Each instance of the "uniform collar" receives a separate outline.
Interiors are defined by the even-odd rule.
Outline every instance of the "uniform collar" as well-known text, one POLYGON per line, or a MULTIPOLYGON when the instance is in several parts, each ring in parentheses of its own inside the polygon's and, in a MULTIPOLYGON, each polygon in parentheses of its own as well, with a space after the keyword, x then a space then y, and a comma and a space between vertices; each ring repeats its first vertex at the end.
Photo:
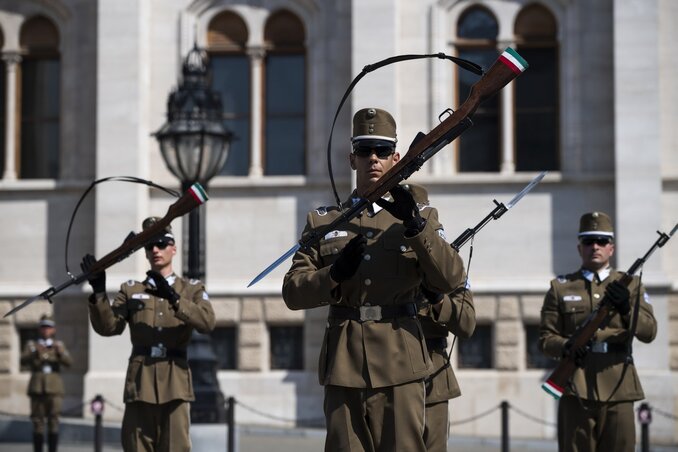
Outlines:
POLYGON ((601 282, 608 278, 611 272, 611 267, 609 266, 596 273, 587 269, 582 268, 581 270, 582 276, 590 282, 593 282, 594 277, 597 276, 597 280, 601 282))
MULTIPOLYGON (((370 216, 374 216, 384 209, 376 203, 370 203, 367 207, 368 213, 369 211, 370 216)), ((357 194, 354 190, 349 199, 348 205, 351 207, 361 200, 361 199, 357 194)), ((391 197, 388 193, 381 198, 386 200, 391 201, 391 197)))
POLYGON ((45 339, 43 338, 39 338, 38 341, 39 344, 43 346, 49 347, 53 345, 54 341, 53 338, 49 338, 45 339))
MULTIPOLYGON (((175 282, 177 277, 175 273, 172 273, 165 278, 168 283, 171 287, 175 282)), ((148 284, 154 287, 156 287, 155 281, 150 277, 148 277, 147 280, 148 284)))

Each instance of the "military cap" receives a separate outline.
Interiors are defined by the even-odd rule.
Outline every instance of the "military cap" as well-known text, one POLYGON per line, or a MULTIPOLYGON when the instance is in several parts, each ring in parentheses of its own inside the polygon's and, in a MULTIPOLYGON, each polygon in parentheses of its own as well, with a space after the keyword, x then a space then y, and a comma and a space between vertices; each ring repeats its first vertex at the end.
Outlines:
POLYGON ((586 237, 603 237, 614 238, 614 232, 611 219, 606 213, 594 211, 596 212, 585 213, 580 219, 580 224, 578 238, 586 237))
POLYGON ((359 141, 362 146, 367 145, 375 147, 382 146, 394 146, 397 141, 395 120, 387 111, 377 108, 365 108, 356 112, 353 118, 353 129, 351 141, 354 145, 359 141))
POLYGON ((44 314, 40 317, 39 326, 42 327, 55 327, 55 323, 52 316, 48 314, 44 314))
MULTIPOLYGON (((159 232, 158 240, 173 241, 175 240, 172 230, 171 225, 168 224, 166 227, 159 232)), ((142 223, 142 229, 146 230, 162 219, 159 217, 153 216, 145 219, 142 223)))

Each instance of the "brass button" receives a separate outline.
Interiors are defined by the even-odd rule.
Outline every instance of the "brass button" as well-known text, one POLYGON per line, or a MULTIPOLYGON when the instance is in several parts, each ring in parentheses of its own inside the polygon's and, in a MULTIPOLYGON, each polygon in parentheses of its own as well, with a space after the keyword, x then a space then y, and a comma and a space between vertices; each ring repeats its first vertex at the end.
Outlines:
POLYGON ((401 245, 400 247, 400 251, 403 252, 404 252, 408 249, 407 248, 405 245, 401 245))
POLYGON ((332 249, 332 254, 336 254, 335 255, 339 253, 338 247, 337 249, 336 247, 332 249))
POLYGON ((371 279, 368 278, 364 280, 364 284, 367 286, 371 285, 372 282, 371 279))
POLYGON ((369 254, 365 254, 363 257, 365 261, 369 261, 371 259, 371 255, 369 254))
POLYGON ((596 293, 597 294, 593 294, 593 296, 595 299, 599 299, 600 297, 600 295, 596 293))
POLYGON ((369 231, 366 233, 366 237, 368 238, 372 238, 374 235, 375 234, 371 231, 369 231))

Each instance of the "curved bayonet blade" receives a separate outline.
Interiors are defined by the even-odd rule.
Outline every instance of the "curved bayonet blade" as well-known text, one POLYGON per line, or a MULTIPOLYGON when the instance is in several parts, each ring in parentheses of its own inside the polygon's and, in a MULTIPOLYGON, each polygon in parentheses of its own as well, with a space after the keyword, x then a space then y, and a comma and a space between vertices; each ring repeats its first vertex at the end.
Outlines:
POLYGON ((511 208, 516 204, 539 183, 548 172, 549 171, 543 171, 538 175, 526 186, 519 193, 515 195, 513 199, 506 205, 507 209, 511 208))
POLYGON ((301 247, 298 243, 280 257, 252 280, 248 285, 248 288, 255 284, 262 279, 283 262, 292 255, 301 247))
POLYGON ((42 294, 35 296, 26 300, 13 308, 2 317, 5 318, 14 313, 22 309, 37 300, 43 298, 42 294))

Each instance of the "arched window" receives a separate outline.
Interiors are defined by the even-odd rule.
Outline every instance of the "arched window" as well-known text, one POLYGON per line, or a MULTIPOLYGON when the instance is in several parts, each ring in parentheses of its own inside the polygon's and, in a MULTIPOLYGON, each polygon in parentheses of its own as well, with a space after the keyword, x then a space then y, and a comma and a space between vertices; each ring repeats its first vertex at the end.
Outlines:
POLYGON ((20 109, 20 144, 19 174, 21 178, 57 178, 59 171, 60 133, 60 76, 59 33, 53 22, 43 16, 37 16, 25 21, 20 32, 20 45, 22 56, 20 71, 19 105, 20 109))
POLYGON ((305 86, 306 82, 305 34, 303 25, 297 16, 287 10, 280 10, 273 14, 266 23, 264 35, 266 51, 265 70, 264 119, 264 175, 288 175, 305 174, 305 144, 306 124, 305 120, 306 104, 305 86))
POLYGON ((515 141, 516 145, 515 166, 516 171, 559 170, 558 64, 557 25, 553 14, 541 5, 531 4, 521 10, 515 22, 515 38, 518 52, 529 62, 529 70, 515 80, 515 141))
POLYGON ((225 126, 236 135, 232 142, 227 160, 220 174, 225 175, 247 175, 250 164, 251 86, 250 61, 245 51, 248 38, 248 31, 244 22, 237 14, 230 12, 225 12, 213 17, 208 26, 208 49, 210 53, 212 72, 212 86, 214 90, 220 92, 225 116, 225 126))
MULTIPOLYGON (((465 132, 459 139, 458 171, 463 172, 499 172, 500 153, 499 114, 499 96, 495 96, 480 105, 473 117, 474 126, 465 132)), ((489 68, 498 56, 496 41, 498 32, 498 24, 496 19, 485 7, 473 6, 463 12, 458 21, 456 45, 458 57, 470 60, 479 64, 485 68, 489 68)), ((471 86, 478 80, 478 76, 458 68, 458 98, 460 104, 468 97, 471 86)))

